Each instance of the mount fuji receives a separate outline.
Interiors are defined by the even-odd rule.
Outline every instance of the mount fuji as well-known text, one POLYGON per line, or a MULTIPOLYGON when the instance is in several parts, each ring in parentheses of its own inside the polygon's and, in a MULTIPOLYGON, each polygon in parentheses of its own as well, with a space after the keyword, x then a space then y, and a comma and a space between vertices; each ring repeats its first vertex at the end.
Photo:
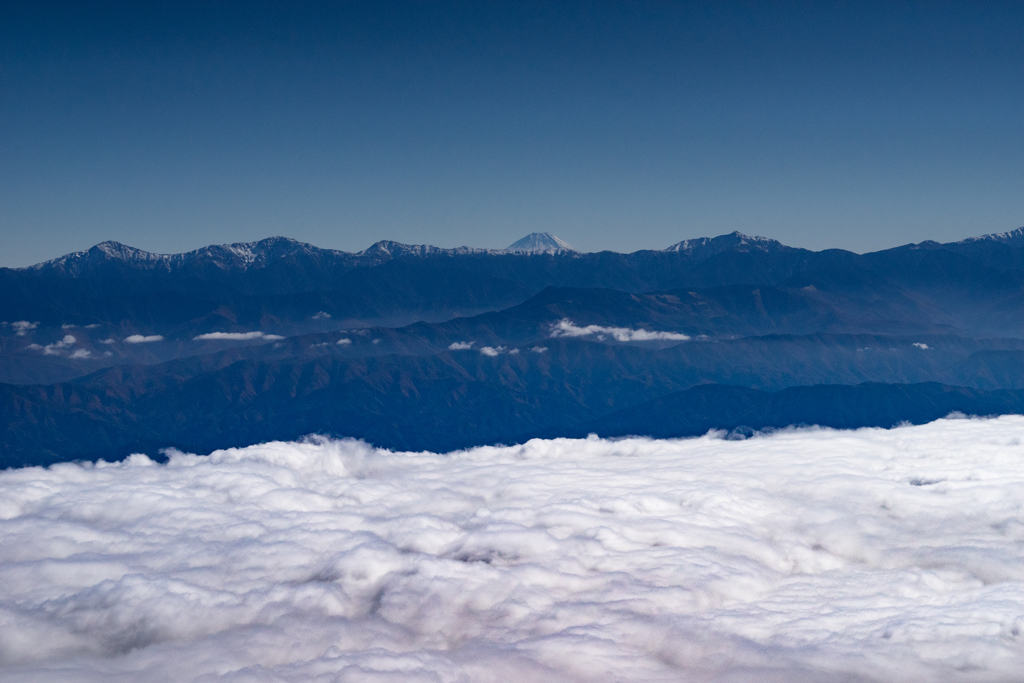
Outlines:
POLYGON ((567 242, 550 233, 545 232, 543 233, 532 233, 515 242, 504 250, 507 252, 526 253, 553 253, 563 251, 572 252, 576 251, 567 242))

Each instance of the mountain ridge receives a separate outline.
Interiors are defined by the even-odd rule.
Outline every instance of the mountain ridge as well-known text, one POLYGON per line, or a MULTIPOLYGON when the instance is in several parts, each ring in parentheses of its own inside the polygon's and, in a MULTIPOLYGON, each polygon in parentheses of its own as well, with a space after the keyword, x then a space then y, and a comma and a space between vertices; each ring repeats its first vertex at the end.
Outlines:
MULTIPOLYGON (((169 271, 202 261, 214 263, 223 268, 234 266, 243 270, 266 265, 273 258, 279 259, 301 254, 350 262, 354 265, 377 265, 393 258, 439 256, 518 256, 534 254, 570 254, 591 255, 603 252, 579 252, 563 240, 549 233, 531 233, 504 249, 479 248, 464 246, 448 248, 424 244, 412 245, 390 240, 380 240, 363 250, 354 252, 319 247, 283 236, 274 236, 255 241, 209 245, 185 252, 167 254, 151 252, 114 241, 103 241, 86 250, 70 253, 25 267, 0 269, 15 271, 35 271, 52 270, 71 275, 80 275, 99 263, 120 262, 138 264, 169 271)), ((653 251, 684 254, 698 261, 726 252, 749 253, 819 253, 844 250, 825 250, 817 252, 786 245, 774 239, 734 232, 715 237, 702 237, 683 240, 661 250, 642 250, 624 255, 653 251)), ((986 234, 948 243, 929 241, 913 243, 874 253, 881 253, 895 249, 950 249, 990 244, 1024 248, 1024 227, 1007 232, 986 234)))
POLYGON ((759 251, 767 253, 786 251, 798 251, 799 249, 785 245, 773 239, 759 236, 749 236, 737 231, 715 237, 703 237, 684 240, 668 247, 663 251, 685 253, 695 258, 702 260, 726 251, 735 251, 742 252, 759 251))

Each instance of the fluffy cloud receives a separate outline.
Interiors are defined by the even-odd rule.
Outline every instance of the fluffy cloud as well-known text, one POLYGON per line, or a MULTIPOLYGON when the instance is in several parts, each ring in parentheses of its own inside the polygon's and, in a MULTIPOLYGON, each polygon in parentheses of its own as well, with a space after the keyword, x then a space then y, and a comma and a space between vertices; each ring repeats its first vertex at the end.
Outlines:
POLYGON ((548 351, 548 347, 540 346, 534 346, 530 348, 530 351, 537 353, 543 353, 547 351, 548 351))
POLYGON ((258 339, 270 341, 282 340, 285 337, 278 335, 266 334, 261 331, 241 332, 215 332, 198 335, 192 338, 195 340, 225 340, 240 341, 258 339))
POLYGON ((924 343, 913 343, 913 346, 918 348, 921 349, 927 349, 931 348, 926 344, 924 343))
POLYGON ((70 354, 70 358, 75 359, 83 359, 91 357, 92 353, 90 350, 86 349, 79 348, 74 351, 70 354))
POLYGON ((0 473, 0 677, 5 681, 424 681, 1014 681, 1024 669, 1024 523, 1023 416, 987 420, 953 419, 891 430, 793 430, 736 442, 713 436, 688 440, 536 440, 520 446, 479 448, 447 455, 385 452, 351 441, 273 443, 200 457, 174 453, 166 466, 136 455, 124 463, 33 468, 0 473))
POLYGON ((319 312, 310 317, 315 320, 326 320, 332 318, 331 314, 323 311, 319 311, 319 312))
POLYGON ((38 321, 32 322, 21 320, 23 321, 16 321, 11 323, 5 322, 1 324, 4 326, 8 326, 14 329, 16 336, 25 336, 27 332, 36 329, 40 324, 38 321))
POLYGON ((491 357, 495 357, 502 354, 516 355, 520 353, 520 349, 516 348, 510 348, 503 346, 492 347, 488 346, 484 346, 479 349, 479 352, 483 355, 491 357))
POLYGON ((136 334, 123 339, 127 343, 133 344, 144 343, 149 343, 163 341, 164 337, 161 335, 150 335, 146 336, 144 335, 136 334))
POLYGON ((582 327, 576 326, 570 319, 563 319, 553 325, 550 333, 550 337, 570 337, 595 336, 603 340, 607 335, 620 342, 664 340, 671 340, 682 341, 689 340, 690 336, 681 333, 669 332, 650 331, 639 329, 593 325, 582 327))
MULTIPOLYGON (((69 334, 64 336, 61 340, 44 346, 37 344, 30 344, 27 348, 35 350, 42 350, 44 355, 63 355, 63 350, 75 344, 77 340, 74 336, 69 334)), ((80 356, 72 356, 75 357, 82 357, 80 356)))
MULTIPOLYGON (((342 338, 337 341, 332 345, 351 345, 352 343, 350 339, 346 338, 342 338)), ((317 343, 311 344, 311 347, 324 347, 332 344, 328 342, 317 343)))
POLYGON ((449 350, 470 350, 475 343, 473 340, 468 342, 454 342, 448 346, 449 350))

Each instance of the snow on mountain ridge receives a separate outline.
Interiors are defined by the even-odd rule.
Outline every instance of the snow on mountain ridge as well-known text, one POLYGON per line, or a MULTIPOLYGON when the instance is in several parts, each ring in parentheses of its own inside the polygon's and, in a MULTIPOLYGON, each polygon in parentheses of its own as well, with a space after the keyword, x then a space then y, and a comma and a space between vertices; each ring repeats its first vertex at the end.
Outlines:
POLYGON ((292 253, 296 251, 326 251, 286 237, 271 237, 260 241, 207 246, 187 252, 174 254, 159 254, 128 246, 115 241, 104 241, 87 250, 74 252, 20 270, 55 270, 73 275, 78 274, 101 263, 117 261, 145 266, 149 269, 169 271, 199 261, 205 261, 222 268, 237 266, 246 268, 266 259, 273 252, 292 253))
POLYGON ((986 241, 1001 242, 1024 242, 1024 227, 1022 227, 1008 232, 987 234, 982 236, 970 237, 955 243, 962 244, 986 241))
MULTIPOLYGON (((568 243, 549 233, 532 233, 503 249, 489 249, 468 247, 444 248, 428 245, 411 245, 389 240, 382 240, 359 252, 350 252, 321 248, 286 237, 271 237, 256 241, 207 246, 187 252, 174 254, 153 253, 114 241, 104 241, 87 250, 74 252, 34 265, 13 270, 55 271, 74 276, 100 265, 119 262, 141 266, 148 270, 169 272, 187 266, 210 266, 224 270, 260 268, 275 260, 303 253, 320 259, 329 258, 351 260, 361 265, 377 265, 396 258, 410 257, 521 254, 578 253, 568 243)), ((759 236, 751 236, 736 231, 726 235, 683 240, 662 251, 681 253, 702 260, 726 251, 753 252, 779 252, 793 249, 773 239, 759 236)), ((1009 232, 989 234, 965 239, 951 244, 963 245, 982 242, 991 242, 1024 245, 1024 227, 1009 232)), ((929 240, 918 245, 906 245, 912 248, 942 248, 941 244, 929 240)))
POLYGON ((18 270, 50 270, 76 276, 103 263, 120 262, 143 266, 148 270, 161 270, 168 272, 190 265, 207 264, 224 270, 235 268, 246 270, 265 266, 273 260, 302 253, 314 256, 360 261, 368 265, 377 265, 392 259, 407 256, 421 257, 442 255, 493 254, 505 253, 501 250, 460 247, 449 249, 426 245, 410 245, 388 240, 382 240, 359 252, 350 252, 321 248, 286 237, 272 237, 257 241, 205 246, 188 252, 173 254, 159 254, 131 247, 115 241, 102 242, 87 250, 75 252, 18 270))
POLYGON ((444 248, 431 245, 410 245, 389 240, 380 240, 364 250, 350 254, 349 252, 338 252, 358 257, 389 256, 394 258, 406 256, 422 256, 482 254, 492 254, 501 253, 501 250, 467 247, 444 248))
POLYGON ((727 251, 739 251, 748 252, 752 251, 771 252, 793 249, 773 239, 759 236, 749 236, 737 231, 728 234, 710 238, 706 237, 684 240, 669 247, 663 251, 684 253, 698 259, 703 259, 727 251))

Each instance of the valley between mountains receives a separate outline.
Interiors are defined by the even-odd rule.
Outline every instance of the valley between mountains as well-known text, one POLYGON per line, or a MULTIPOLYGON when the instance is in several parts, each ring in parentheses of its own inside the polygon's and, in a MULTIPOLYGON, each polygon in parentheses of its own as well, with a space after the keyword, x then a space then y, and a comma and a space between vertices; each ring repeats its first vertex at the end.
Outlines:
POLYGON ((24 269, 0 269, 0 417, 5 425, 0 467, 122 456, 172 447, 196 452, 318 433, 360 439, 392 449, 448 451, 483 444, 520 442, 536 436, 691 436, 722 428, 739 438, 751 431, 800 424, 851 427, 927 422, 954 412, 985 414, 1024 413, 1024 229, 947 244, 921 243, 863 255, 837 250, 814 252, 739 233, 685 241, 661 251, 578 253, 552 235, 531 235, 505 250, 449 249, 381 242, 357 254, 321 249, 283 238, 206 248, 185 254, 159 256, 111 242, 24 269))

